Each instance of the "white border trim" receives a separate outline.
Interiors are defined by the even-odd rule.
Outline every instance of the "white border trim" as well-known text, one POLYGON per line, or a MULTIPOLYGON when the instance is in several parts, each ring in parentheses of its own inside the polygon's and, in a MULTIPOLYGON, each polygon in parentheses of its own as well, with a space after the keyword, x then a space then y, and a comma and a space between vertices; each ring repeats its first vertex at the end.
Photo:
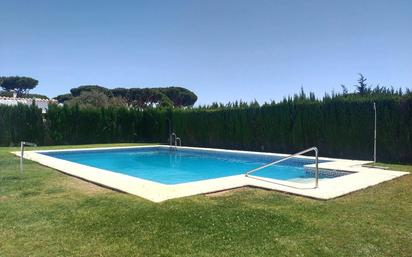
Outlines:
MULTIPOLYGON (((25 151, 25 158, 58 170, 64 173, 84 179, 97 184, 139 196, 154 202, 159 202, 175 198, 226 190, 239 187, 250 186, 285 192, 289 193, 323 200, 335 198, 364 188, 408 174, 408 172, 403 172, 362 167, 362 165, 371 161, 363 161, 329 158, 319 158, 330 162, 319 163, 319 169, 329 169, 349 172, 354 173, 348 175, 319 181, 319 188, 314 188, 314 183, 299 183, 291 181, 280 180, 251 176, 237 175, 172 185, 168 185, 107 170, 97 168, 48 156, 40 153, 55 152, 105 150, 118 149, 141 148, 169 148, 169 146, 163 145, 149 145, 147 146, 107 147, 91 148, 65 149, 29 151, 25 151)), ((182 149, 207 151, 216 152, 224 152, 283 157, 288 154, 266 153, 209 148, 189 147, 177 147, 182 149)), ((310 159, 314 157, 304 156, 299 156, 299 158, 310 159)), ((19 157, 21 152, 11 152, 19 157)), ((305 165, 312 168, 315 164, 305 165)))

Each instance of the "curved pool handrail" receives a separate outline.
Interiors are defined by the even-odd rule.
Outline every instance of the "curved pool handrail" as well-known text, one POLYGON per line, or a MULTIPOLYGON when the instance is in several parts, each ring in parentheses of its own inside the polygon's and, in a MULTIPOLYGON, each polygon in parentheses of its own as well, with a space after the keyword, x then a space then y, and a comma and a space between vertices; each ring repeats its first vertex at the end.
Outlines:
POLYGON ((309 148, 294 154, 292 154, 279 160, 266 164, 254 169, 250 170, 245 173, 245 176, 248 176, 253 173, 257 171, 274 165, 292 158, 303 154, 309 152, 313 151, 315 152, 316 166, 316 173, 315 188, 319 187, 318 186, 319 178, 318 158, 318 148, 316 147, 313 147, 309 148))

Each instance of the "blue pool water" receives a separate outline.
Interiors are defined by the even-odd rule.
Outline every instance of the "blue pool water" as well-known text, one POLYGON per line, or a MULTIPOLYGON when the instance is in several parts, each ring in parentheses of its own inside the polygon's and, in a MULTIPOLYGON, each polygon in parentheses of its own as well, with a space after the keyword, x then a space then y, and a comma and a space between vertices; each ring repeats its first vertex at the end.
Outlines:
MULTIPOLYGON (((138 148, 99 150, 70 151, 41 153, 49 156, 73 162, 120 173, 165 184, 176 184, 195 181, 222 177, 243 174, 250 170, 281 158, 276 156, 236 153, 218 152, 214 151, 177 149, 177 151, 172 151, 166 148, 156 147, 138 148)), ((303 165, 314 163, 314 160, 299 158, 295 158, 253 173, 256 176, 284 180, 313 178, 313 173, 305 171, 303 165)), ((330 174, 325 174, 321 173, 321 178, 326 178, 331 176, 330 174)), ((344 175, 344 173, 336 175, 332 176, 344 175)))

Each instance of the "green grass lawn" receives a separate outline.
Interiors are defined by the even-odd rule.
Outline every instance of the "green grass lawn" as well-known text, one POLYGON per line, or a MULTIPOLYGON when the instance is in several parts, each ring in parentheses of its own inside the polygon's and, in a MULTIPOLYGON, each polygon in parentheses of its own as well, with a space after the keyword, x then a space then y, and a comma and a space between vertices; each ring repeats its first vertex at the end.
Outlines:
MULTIPOLYGON (((19 159, 8 152, 18 148, 0 148, 0 256, 139 256, 368 256, 412 256, 412 176, 408 175, 331 201, 319 201, 272 191, 246 188, 208 196, 202 195, 154 203, 135 196, 116 192, 69 176, 27 160, 24 173, 19 173, 19 159)), ((412 166, 390 165, 392 169, 412 171, 412 166)), ((44 148, 64 148, 58 146, 44 148)), ((77 146, 63 146, 67 148, 77 146)))

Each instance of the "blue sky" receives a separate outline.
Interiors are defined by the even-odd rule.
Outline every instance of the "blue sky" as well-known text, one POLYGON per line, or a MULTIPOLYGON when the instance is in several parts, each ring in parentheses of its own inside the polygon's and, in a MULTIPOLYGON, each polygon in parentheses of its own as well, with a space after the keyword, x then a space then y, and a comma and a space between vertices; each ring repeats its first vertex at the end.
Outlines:
POLYGON ((22 75, 34 77, 41 82, 34 92, 45 94, 51 97, 68 92, 70 88, 86 84, 97 84, 111 88, 122 86, 128 87, 183 86, 194 91, 199 97, 198 103, 227 102, 241 99, 248 101, 255 99, 259 101, 279 100, 283 97, 298 92, 301 87, 320 96, 333 90, 340 91, 340 84, 354 85, 360 71, 367 77, 370 83, 412 88, 412 1, 368 1, 294 0, 274 1, 179 0, 117 1, 41 1, 1 0, 0 30, 0 75, 22 75))

